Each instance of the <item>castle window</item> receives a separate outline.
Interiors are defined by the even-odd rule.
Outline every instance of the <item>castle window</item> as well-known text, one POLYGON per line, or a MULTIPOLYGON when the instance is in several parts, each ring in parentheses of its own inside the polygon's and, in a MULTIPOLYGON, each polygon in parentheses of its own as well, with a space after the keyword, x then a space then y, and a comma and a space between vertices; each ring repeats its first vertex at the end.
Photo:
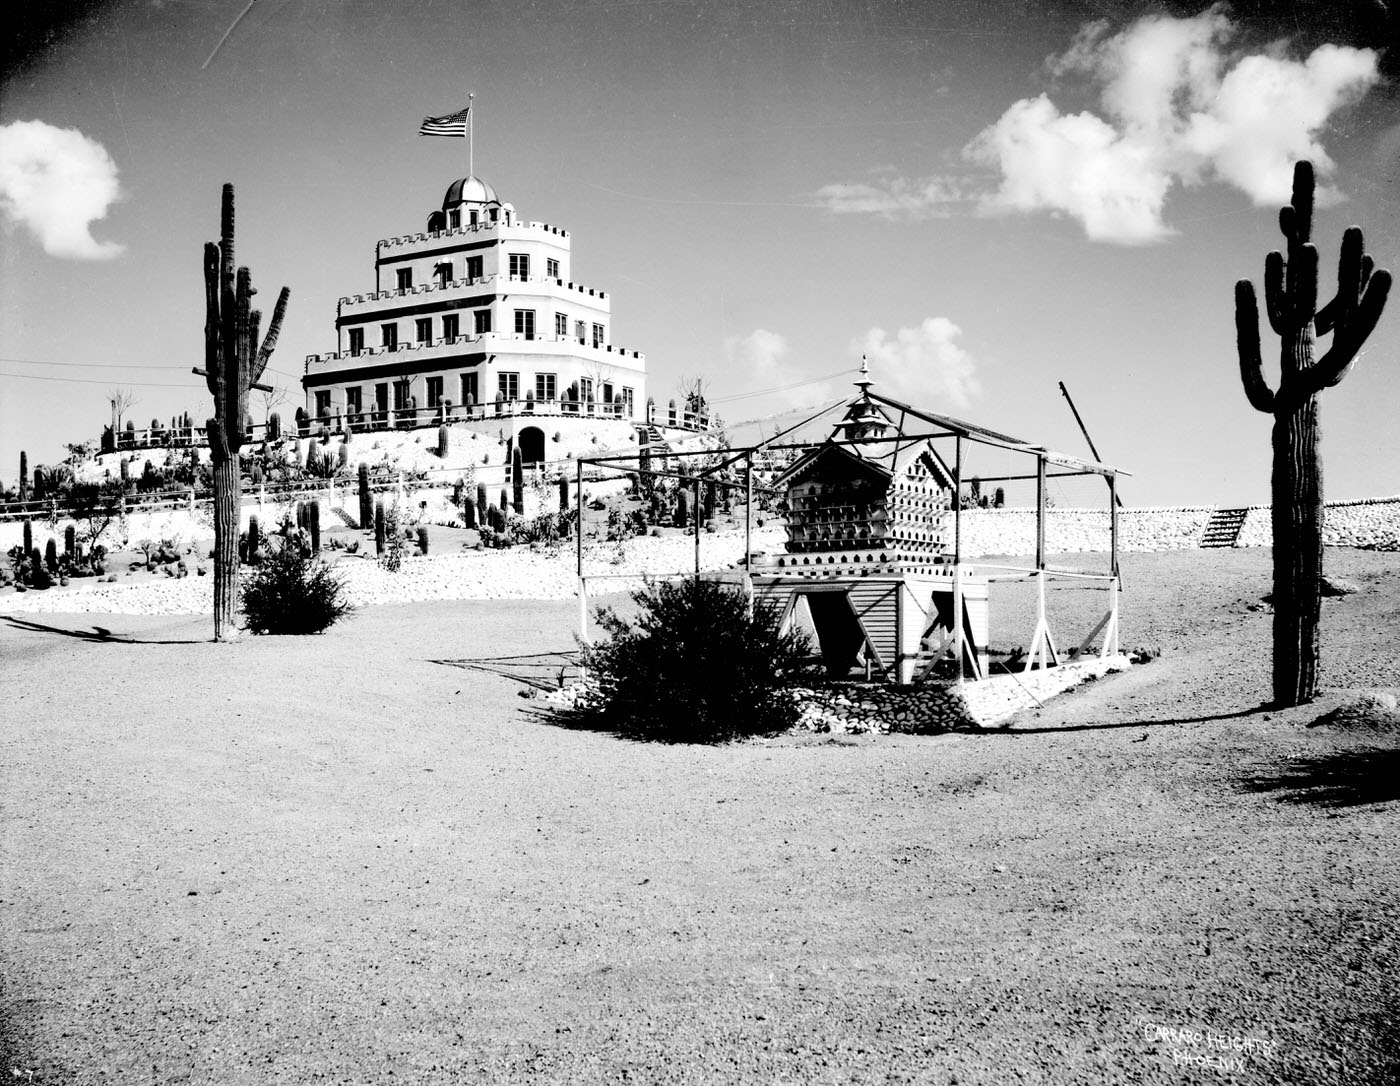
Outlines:
POLYGON ((397 282, 397 289, 401 291, 411 289, 412 287, 412 268, 400 269, 396 272, 397 282))
POLYGON ((585 343, 586 331, 586 321, 579 320, 575 322, 575 335, 581 345, 585 343))
POLYGON ((455 342, 459 335, 459 316, 456 314, 444 315, 442 320, 443 338, 446 342, 450 343, 455 342))
POLYGON ((602 402, 609 404, 613 402, 614 396, 614 386, 610 383, 602 383, 602 402))
POLYGON ((418 343, 422 344, 431 342, 432 336, 432 323, 431 318, 418 318, 415 323, 416 339, 418 343))
POLYGON ((604 341, 604 326, 595 322, 592 326, 592 346, 596 348, 602 346, 604 341))
POLYGON ((474 325, 474 334, 481 335, 492 331, 491 309, 481 309, 473 311, 474 325))
POLYGON ((501 372, 498 376, 498 390, 508 402, 519 399, 519 373, 501 372))
POLYGON ((355 416, 359 415, 362 411, 362 388, 359 386, 351 386, 346 388, 345 392, 346 398, 346 411, 348 415, 355 416))
POLYGON ((522 335, 527 339, 533 339, 535 331, 535 310, 514 310, 515 330, 517 335, 522 335))
POLYGON ((330 403, 331 395, 329 390, 318 390, 315 394, 315 409, 317 418, 324 418, 330 415, 330 403))
POLYGON ((560 274, 560 267, 558 259, 546 258, 546 275, 550 278, 558 279, 560 274))
POLYGON ((474 372, 460 374, 460 384, 461 402, 465 405, 475 405, 479 397, 478 374, 474 372))
POLYGON ((579 383, 581 400, 585 402, 592 402, 594 399, 594 381, 590 378, 581 378, 579 383))
POLYGON ((472 227, 479 225, 479 214, 477 210, 471 210, 469 213, 469 222, 472 227))
POLYGON ((535 378, 535 394, 536 400, 551 401, 555 399, 557 390, 556 374, 551 373, 536 373, 535 378))
POLYGON ((555 335, 559 338, 566 338, 568 334, 568 320, 566 314, 555 312, 555 335))
POLYGON ((397 325, 394 323, 389 323, 381 326, 382 345, 388 350, 393 350, 397 349, 397 325))
POLYGON ((406 378, 395 382, 393 386, 394 406, 395 410, 400 411, 407 409, 410 396, 410 382, 406 378))
POLYGON ((496 223, 498 220, 499 209, 495 208, 491 208, 489 211, 489 218, 492 223, 496 223))
POLYGON ((624 406, 623 410, 627 417, 632 417, 634 409, 634 392, 632 388, 626 387, 621 388, 621 399, 624 406))
POLYGON ((459 229, 461 225, 461 214, 460 209, 454 209, 449 212, 448 221, 451 229, 459 229))
POLYGON ((452 279, 452 267, 450 262, 443 262, 436 265, 434 269, 434 273, 437 279, 439 288, 444 288, 448 286, 452 279))
POLYGON ((468 280, 477 280, 483 277, 483 258, 480 256, 471 256, 466 258, 466 276, 468 280))
POLYGON ((349 350, 352 355, 357 355, 363 352, 364 348, 364 328, 351 328, 348 333, 349 341, 349 350))
POLYGON ((428 376, 426 380, 426 393, 427 407, 436 408, 440 406, 443 398, 443 384, 444 380, 442 376, 428 376))
POLYGON ((509 256, 509 273, 512 278, 528 279, 530 274, 530 259, 528 254, 512 253, 509 256))

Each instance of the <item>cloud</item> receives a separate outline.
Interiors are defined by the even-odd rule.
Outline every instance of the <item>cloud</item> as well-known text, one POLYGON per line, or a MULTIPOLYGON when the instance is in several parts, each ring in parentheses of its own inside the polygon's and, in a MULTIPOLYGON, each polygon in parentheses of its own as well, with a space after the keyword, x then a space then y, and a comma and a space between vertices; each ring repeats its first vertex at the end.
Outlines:
MULTIPOLYGON (((725 400, 747 400, 752 404, 764 404, 770 407, 795 407, 831 396, 829 383, 814 382, 811 374, 789 359, 789 345, 781 334, 757 328, 746 336, 729 338, 724 342, 727 364, 724 375, 725 400)), ((742 413, 750 409, 750 404, 737 408, 742 413)))
POLYGON ((885 178, 872 183, 835 183, 824 186, 814 194, 815 201, 834 214, 872 214, 890 221, 903 218, 924 219, 943 217, 949 214, 953 205, 965 198, 954 178, 934 176, 915 181, 900 177, 885 178))
MULTIPOLYGON (((1163 207, 1171 188, 1216 179, 1232 184, 1260 205, 1287 202, 1294 160, 1307 157, 1324 177, 1334 166, 1318 139, 1334 112, 1362 97, 1379 79, 1375 51, 1335 45, 1321 45, 1304 60, 1290 59, 1281 44, 1261 54, 1245 55, 1228 49, 1237 29, 1220 4, 1190 19, 1150 15, 1111 37, 1102 21, 1085 26, 1065 53, 1049 62, 1055 76, 1086 78, 1098 91, 1102 112, 1062 113, 1046 94, 1017 102, 967 146, 965 156, 1000 172, 1000 188, 982 199, 979 209, 991 213, 1049 211, 1078 219, 1090 239, 1131 244, 1158 240, 1172 233, 1163 220, 1163 207)), ((1338 198, 1334 190, 1320 188, 1319 201, 1338 198)))
POLYGON ((0 125, 0 207, 8 221, 28 228, 51 256, 79 259, 107 259, 121 254, 124 246, 92 238, 91 223, 105 217, 110 206, 120 196, 116 165, 103 147, 75 129, 61 129, 37 120, 0 125))
POLYGON ((981 391, 972 357, 956 341, 962 332, 958 326, 945 317, 928 317, 916 328, 901 328, 892 337, 877 326, 851 342, 852 353, 867 357, 876 390, 917 406, 936 411, 951 406, 964 407, 981 391))

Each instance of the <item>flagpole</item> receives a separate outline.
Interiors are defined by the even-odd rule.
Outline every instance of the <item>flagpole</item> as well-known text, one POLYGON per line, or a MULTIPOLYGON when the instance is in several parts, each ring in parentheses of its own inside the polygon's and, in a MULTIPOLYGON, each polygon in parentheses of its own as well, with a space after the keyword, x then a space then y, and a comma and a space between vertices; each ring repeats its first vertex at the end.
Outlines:
POLYGON ((472 108, 472 103, 475 95, 469 91, 468 119, 469 137, 469 176, 474 176, 474 112, 472 108))

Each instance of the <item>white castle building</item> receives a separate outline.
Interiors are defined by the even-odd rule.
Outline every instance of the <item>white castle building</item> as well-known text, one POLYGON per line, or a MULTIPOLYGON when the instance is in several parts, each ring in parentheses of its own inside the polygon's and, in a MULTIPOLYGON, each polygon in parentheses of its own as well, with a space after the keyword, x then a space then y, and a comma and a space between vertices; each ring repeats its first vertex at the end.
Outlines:
MULTIPOLYGON (((434 424, 440 420, 512 417, 515 431, 526 415, 546 415, 566 424, 569 418, 683 424, 688 420, 647 419, 645 359, 641 353, 613 346, 609 296, 573 280, 570 232, 545 223, 520 221, 512 205, 501 201, 490 185, 473 175, 450 184, 440 209, 429 214, 426 232, 378 241, 375 255, 376 291, 339 299, 336 322, 337 346, 335 353, 307 356, 303 383, 307 413, 314 422, 363 429, 434 424)), ((544 457, 538 439, 520 443, 527 461, 544 457)))

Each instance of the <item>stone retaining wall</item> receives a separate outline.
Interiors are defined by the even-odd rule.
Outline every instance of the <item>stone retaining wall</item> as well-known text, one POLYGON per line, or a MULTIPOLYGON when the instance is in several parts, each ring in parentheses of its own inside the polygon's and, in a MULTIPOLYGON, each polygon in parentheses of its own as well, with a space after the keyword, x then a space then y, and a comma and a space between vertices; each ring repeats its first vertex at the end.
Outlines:
MULTIPOLYGON (((1147 551, 1197 548, 1216 506, 1129 509, 1119 512, 1119 545, 1121 551, 1147 551)), ((1388 551, 1400 551, 1400 496, 1331 503, 1324 508, 1324 544, 1388 551)), ((1034 553, 1036 517, 1033 509, 976 509, 963 512, 961 526, 964 556, 1034 553)), ((1046 514, 1046 542, 1049 552, 1107 551, 1109 547, 1109 515, 1107 509, 1049 509, 1046 514)), ((1241 547, 1271 546, 1270 507, 1250 506, 1236 544, 1241 547)))

